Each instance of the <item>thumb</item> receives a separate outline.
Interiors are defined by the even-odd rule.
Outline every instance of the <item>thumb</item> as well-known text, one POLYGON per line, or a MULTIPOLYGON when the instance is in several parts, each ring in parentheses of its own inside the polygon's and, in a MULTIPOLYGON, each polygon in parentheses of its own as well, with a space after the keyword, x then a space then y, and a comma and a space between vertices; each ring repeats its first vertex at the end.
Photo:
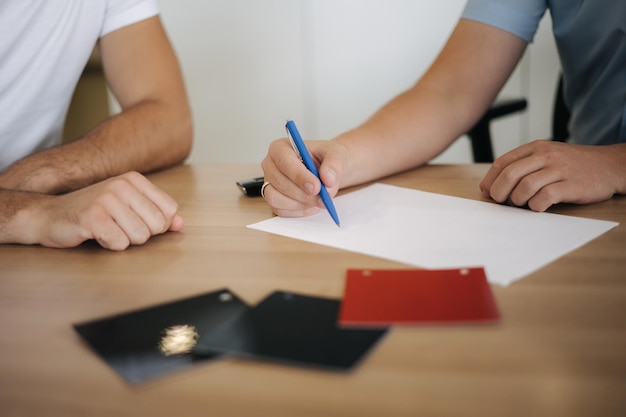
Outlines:
POLYGON ((327 188, 335 190, 338 190, 340 185, 341 176, 343 172, 344 163, 342 159, 336 155, 329 152, 325 157, 320 167, 320 178, 327 188))
POLYGON ((178 215, 175 215, 169 228, 169 231, 177 232, 182 230, 184 226, 184 222, 182 218, 178 215))

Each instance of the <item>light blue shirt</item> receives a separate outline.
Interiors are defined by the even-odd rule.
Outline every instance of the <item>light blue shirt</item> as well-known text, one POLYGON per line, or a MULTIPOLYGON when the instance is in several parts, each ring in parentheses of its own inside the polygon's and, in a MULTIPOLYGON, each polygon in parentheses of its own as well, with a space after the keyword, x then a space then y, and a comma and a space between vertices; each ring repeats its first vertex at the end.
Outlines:
POLYGON ((571 112, 570 129, 570 143, 602 145, 626 142, 626 0, 469 0, 461 18, 478 21, 511 33, 530 43, 546 10, 551 12, 553 31, 562 67, 565 101, 571 112))

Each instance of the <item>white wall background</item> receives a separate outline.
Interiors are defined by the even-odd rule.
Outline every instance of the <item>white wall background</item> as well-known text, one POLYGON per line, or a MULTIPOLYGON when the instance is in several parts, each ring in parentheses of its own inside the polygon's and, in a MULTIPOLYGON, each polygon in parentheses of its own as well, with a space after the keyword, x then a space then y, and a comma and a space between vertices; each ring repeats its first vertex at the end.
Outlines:
MULTIPOLYGON (((288 117, 296 120, 304 138, 330 138, 361 123, 386 101, 413 84, 433 60, 451 32, 465 4, 465 0, 449 0, 442 2, 422 0, 208 0, 200 2, 189 0, 160 0, 161 15, 182 65, 194 114, 195 144, 189 161, 193 163, 238 162, 259 163, 265 155, 270 141, 284 135, 284 122, 288 117)), ((549 135, 552 99, 558 67, 548 16, 543 21, 536 39, 502 93, 507 96, 526 96, 531 107, 525 115, 511 117, 495 123, 492 133, 499 138, 495 153, 500 154, 528 140, 549 135)), ((461 139, 435 161, 440 162, 471 162, 471 155, 468 140, 461 139)))

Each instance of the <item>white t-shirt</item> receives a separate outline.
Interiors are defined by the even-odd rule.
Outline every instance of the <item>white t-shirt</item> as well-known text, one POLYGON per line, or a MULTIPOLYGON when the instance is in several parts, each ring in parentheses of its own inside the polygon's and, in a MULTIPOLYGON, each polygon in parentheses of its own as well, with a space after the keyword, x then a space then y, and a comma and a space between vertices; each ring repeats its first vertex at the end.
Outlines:
POLYGON ((64 123, 74 89, 98 39, 115 30, 159 14, 155 0, 3 0, 0 3, 0 172, 19 159, 43 149, 52 147, 60 143, 64 123))

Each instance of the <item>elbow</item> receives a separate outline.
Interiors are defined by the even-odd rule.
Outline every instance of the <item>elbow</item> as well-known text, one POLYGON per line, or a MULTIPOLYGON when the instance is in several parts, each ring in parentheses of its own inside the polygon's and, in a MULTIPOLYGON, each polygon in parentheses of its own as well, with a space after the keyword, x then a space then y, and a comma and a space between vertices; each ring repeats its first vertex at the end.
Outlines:
POLYGON ((188 107, 183 111, 179 112, 178 111, 174 121, 175 127, 173 130, 171 138, 172 142, 172 163, 177 164, 184 162, 190 155, 193 145, 194 130, 193 119, 190 109, 188 107))
POLYGON ((181 121, 180 132, 178 136, 180 143, 180 162, 182 162, 189 157, 193 146, 194 130, 193 118, 191 112, 192 111, 187 111, 185 117, 181 121))

